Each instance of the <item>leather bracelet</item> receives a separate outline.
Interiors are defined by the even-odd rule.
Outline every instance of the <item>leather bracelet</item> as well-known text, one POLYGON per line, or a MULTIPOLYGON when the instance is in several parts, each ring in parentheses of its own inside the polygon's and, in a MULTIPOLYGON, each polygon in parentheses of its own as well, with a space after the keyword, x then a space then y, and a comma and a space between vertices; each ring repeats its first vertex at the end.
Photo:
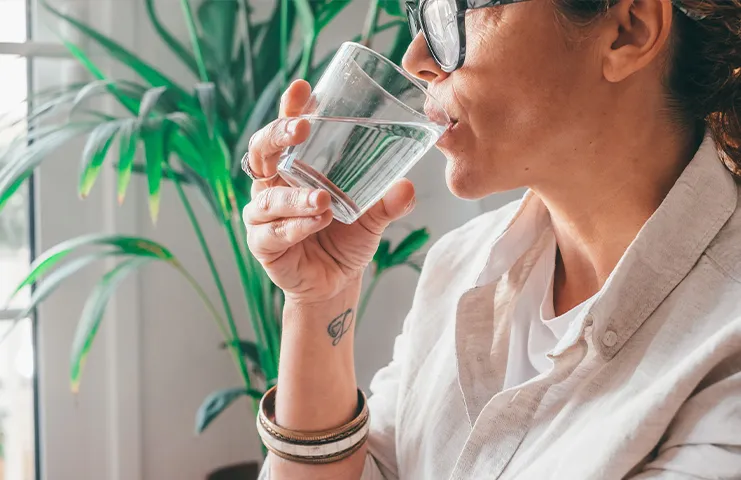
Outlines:
POLYGON ((277 385, 266 392, 261 401, 256 426, 266 448, 280 457, 293 461, 303 463, 329 463, 338 461, 351 455, 359 449, 367 439, 369 430, 369 414, 365 394, 358 388, 358 408, 355 418, 344 425, 334 428, 321 431, 307 432, 290 430, 278 426, 275 422, 275 414, 274 410, 277 385))

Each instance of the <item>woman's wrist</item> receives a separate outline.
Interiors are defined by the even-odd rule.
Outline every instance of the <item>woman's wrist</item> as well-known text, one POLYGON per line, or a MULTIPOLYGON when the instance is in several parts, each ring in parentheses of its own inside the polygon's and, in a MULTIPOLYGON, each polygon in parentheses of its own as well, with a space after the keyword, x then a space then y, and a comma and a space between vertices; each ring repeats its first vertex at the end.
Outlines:
POLYGON ((299 295, 295 296, 289 293, 285 293, 284 306, 284 312, 289 311, 300 312, 302 317, 306 315, 313 316, 317 315, 321 317, 338 309, 350 309, 354 312, 359 300, 362 287, 362 276, 360 278, 348 281, 341 290, 327 297, 299 295))
POLYGON ((341 347, 352 343, 361 287, 357 286, 350 286, 339 294, 329 299, 313 302, 298 301, 286 299, 283 312, 283 332, 284 340, 302 342, 303 339, 310 338, 314 347, 341 347))
POLYGON ((278 387, 276 402, 276 422, 286 428, 305 431, 317 431, 335 427, 349 421, 354 417, 357 404, 357 389, 354 365, 354 339, 355 313, 360 291, 360 284, 351 285, 340 294, 324 301, 314 303, 296 302, 287 300, 284 309, 278 387))

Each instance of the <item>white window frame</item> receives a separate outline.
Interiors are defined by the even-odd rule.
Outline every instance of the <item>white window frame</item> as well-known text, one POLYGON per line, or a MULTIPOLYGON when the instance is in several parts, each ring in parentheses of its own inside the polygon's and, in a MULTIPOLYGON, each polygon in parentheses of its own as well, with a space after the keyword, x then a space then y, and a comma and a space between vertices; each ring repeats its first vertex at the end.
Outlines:
MULTIPOLYGON (((69 53, 62 45, 46 42, 38 42, 27 40, 27 41, 18 43, 12 42, 0 42, 0 54, 16 55, 27 58, 41 57, 42 58, 60 58, 69 57, 69 53)), ((31 0, 26 0, 28 4, 31 0)))
POLYGON ((19 316, 22 312, 22 310, 18 309, 0 309, 0 322, 3 321, 9 321, 13 320, 19 316))
MULTIPOLYGON (((24 0, 26 5, 26 23, 27 29, 26 40, 22 42, 0 42, 0 55, 12 55, 25 58, 30 60, 40 58, 70 58, 70 54, 62 45, 49 42, 39 42, 30 40, 31 30, 32 25, 31 16, 33 9, 33 0, 24 0)), ((16 319, 24 311, 21 309, 6 309, 0 308, 0 321, 8 321, 16 319)), ((34 230, 30 224, 34 219, 31 210, 34 204, 34 200, 31 195, 33 188, 29 193, 29 242, 32 254, 34 253, 34 245, 33 232, 34 230)), ((27 67, 27 78, 28 92, 32 91, 31 65, 29 63, 27 67)))
MULTIPOLYGON (((0 42, 0 55, 6 55, 22 57, 28 60, 26 71, 27 76, 26 81, 28 93, 32 91, 31 64, 30 60, 37 58, 56 58, 69 57, 69 53, 61 45, 48 42, 37 42, 30 40, 31 24, 32 0, 25 0, 26 14, 26 39, 22 42, 0 42)), ((37 480, 41 480, 40 455, 39 414, 38 410, 39 402, 38 374, 34 372, 33 382, 34 448, 34 475, 37 480)), ((28 241, 30 249, 29 263, 35 254, 35 229, 33 224, 35 219, 34 208, 34 191, 33 184, 28 185, 28 203, 27 207, 28 221, 28 241)), ((22 309, 0 308, 0 322, 12 322, 24 314, 22 309)), ((30 315, 34 350, 34 367, 38 364, 38 354, 36 346, 36 314, 30 315)), ((34 181, 33 175, 30 182, 34 181)))
MULTIPOLYGON (((139 321, 141 316, 138 277, 128 280, 109 303, 105 321, 96 341, 95 360, 88 363, 81 393, 74 395, 69 390, 67 363, 72 338, 81 308, 94 280, 100 276, 100 270, 72 279, 63 286, 64 291, 53 296, 37 309, 38 322, 33 318, 35 366, 34 391, 36 410, 36 480, 56 480, 62 478, 104 478, 108 480, 140 480, 144 478, 143 459, 139 321)), ((62 240, 90 232, 134 232, 138 231, 139 187, 132 184, 126 207, 120 209, 116 203, 114 169, 104 169, 92 198, 82 202, 70 194, 77 182, 77 161, 81 147, 77 144, 62 149, 56 155, 66 157, 65 162, 46 162, 34 176, 28 200, 36 208, 31 214, 31 255, 42 253, 62 240), (68 217, 71 210, 78 217, 72 226, 58 219, 68 217)), ((135 30, 143 13, 138 0, 75 0, 67 3, 53 2, 67 13, 83 20, 95 19, 96 28, 125 42, 136 43, 135 30)), ((28 58, 29 92, 41 88, 33 60, 72 60, 71 56, 61 44, 50 41, 28 40, 22 43, 0 42, 0 53, 28 58)), ((42 11, 37 0, 26 0, 28 36, 33 36, 41 22, 42 11)), ((87 79, 87 74, 78 64, 68 61, 61 69, 58 81, 64 83, 87 79)), ((11 320, 21 313, 20 309, 0 310, 0 321, 11 320)), ((64 34, 76 43, 84 45, 84 40, 70 30, 64 34)), ((115 70, 114 66, 103 62, 100 66, 115 70)))

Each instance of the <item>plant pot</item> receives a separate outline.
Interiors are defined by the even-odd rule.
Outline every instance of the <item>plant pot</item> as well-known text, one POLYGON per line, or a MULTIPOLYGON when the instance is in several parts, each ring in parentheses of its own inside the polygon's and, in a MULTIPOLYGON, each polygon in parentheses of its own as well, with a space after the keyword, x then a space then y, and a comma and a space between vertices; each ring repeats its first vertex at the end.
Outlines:
POLYGON ((205 480, 257 480, 259 473, 259 467, 257 462, 247 462, 223 467, 210 473, 205 480))

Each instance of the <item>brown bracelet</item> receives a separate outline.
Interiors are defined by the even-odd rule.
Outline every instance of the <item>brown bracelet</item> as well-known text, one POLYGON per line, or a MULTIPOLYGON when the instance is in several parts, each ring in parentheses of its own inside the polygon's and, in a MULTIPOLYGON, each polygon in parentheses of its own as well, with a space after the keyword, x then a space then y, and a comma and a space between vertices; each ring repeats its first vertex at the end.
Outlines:
POLYGON ((283 458, 302 463, 329 463, 338 461, 355 453, 367 440, 369 428, 369 414, 366 398, 363 392, 358 388, 358 408, 355 418, 346 424, 335 428, 321 431, 305 432, 291 430, 278 426, 275 422, 275 397, 277 385, 266 392, 260 403, 260 408, 256 424, 260 435, 265 445, 270 451, 283 458))

